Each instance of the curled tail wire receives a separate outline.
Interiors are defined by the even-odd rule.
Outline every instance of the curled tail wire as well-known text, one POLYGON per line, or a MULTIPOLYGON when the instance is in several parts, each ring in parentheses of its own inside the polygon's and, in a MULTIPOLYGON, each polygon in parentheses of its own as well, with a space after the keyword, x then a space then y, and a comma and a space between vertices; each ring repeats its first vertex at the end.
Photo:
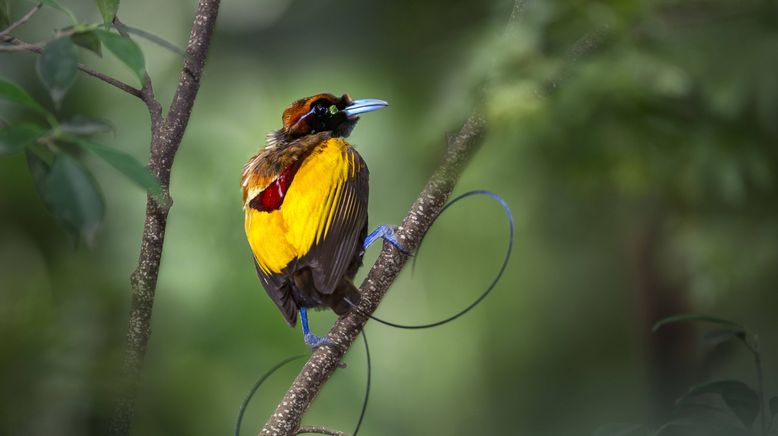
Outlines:
MULTIPOLYGON (((448 317, 438 321, 426 324, 412 325, 401 324, 389 321, 376 317, 365 312, 360 309, 351 301, 346 298, 345 301, 358 313, 375 321, 388 326, 402 329, 415 330, 435 327, 446 324, 459 318, 469 312, 484 300, 491 292, 495 287, 503 275, 506 269, 512 253, 514 237, 514 220, 510 208, 502 197, 490 191, 482 190, 475 190, 460 195, 452 200, 443 207, 435 219, 436 220, 450 207, 465 198, 478 195, 484 195, 497 201, 502 207, 508 221, 509 227, 509 240, 505 255, 499 271, 486 289, 470 304, 460 311, 448 317)), ((417 257, 415 255, 413 263, 414 267, 417 257)))
POLYGON ((368 342, 364 328, 361 333, 365 347, 366 357, 367 374, 366 389, 363 403, 359 418, 357 424, 353 433, 353 436, 357 436, 363 422, 367 409, 371 385, 372 368, 370 351, 369 349, 368 342))
POLYGON ((253 386, 249 393, 241 405, 237 416, 235 428, 234 436, 240 436, 240 431, 243 418, 246 408, 256 392, 263 383, 275 372, 286 364, 305 356, 303 355, 297 355, 288 358, 278 363, 261 376, 253 386))
MULTIPOLYGON (((510 208, 502 197, 492 192, 483 190, 477 190, 465 193, 455 198, 445 205, 435 219, 439 218, 445 210, 465 198, 478 195, 484 195, 497 201, 502 207, 509 223, 509 240, 505 255, 499 271, 486 289, 470 304, 460 311, 446 318, 436 322, 416 325, 410 325, 400 324, 384 320, 366 313, 358 308, 354 303, 347 298, 343 298, 356 312, 379 323, 396 328, 413 330, 431 328, 445 324, 455 320, 469 312, 484 300, 496 286, 504 273, 512 253, 514 237, 514 220, 510 208)), ((240 429, 246 407, 264 381, 276 371, 288 363, 305 356, 297 355, 286 359, 278 363, 259 378, 252 388, 240 407, 235 426, 235 436, 240 436, 240 429)), ((372 368, 370 351, 367 338, 363 329, 362 336, 365 347, 367 366, 367 379, 365 395, 357 424, 352 436, 357 436, 363 422, 367 409, 371 386, 372 368)), ((414 257, 414 268, 417 257, 414 257)))
MULTIPOLYGON (((234 436, 240 436, 240 431, 244 414, 249 403, 261 385, 275 372, 286 364, 306 356, 302 355, 297 355, 288 358, 278 363, 261 376, 254 385, 240 407, 236 421, 234 436)), ((366 414, 371 386, 372 369, 371 358, 367 337, 363 329, 362 334, 366 355, 367 377, 365 394, 357 424, 353 432, 353 436, 357 436, 366 414)))

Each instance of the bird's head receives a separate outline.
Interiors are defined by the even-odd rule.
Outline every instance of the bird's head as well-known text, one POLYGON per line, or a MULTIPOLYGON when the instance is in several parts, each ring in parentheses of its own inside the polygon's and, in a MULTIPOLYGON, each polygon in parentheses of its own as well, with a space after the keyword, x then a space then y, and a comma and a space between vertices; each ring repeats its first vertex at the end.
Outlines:
POLYGON ((358 120, 360 114, 380 109, 389 105, 385 101, 374 99, 353 100, 348 94, 338 97, 331 94, 324 93, 295 101, 287 107, 282 116, 283 126, 282 133, 289 138, 296 138, 315 133, 324 132, 331 132, 336 136, 344 137, 348 136, 358 120))

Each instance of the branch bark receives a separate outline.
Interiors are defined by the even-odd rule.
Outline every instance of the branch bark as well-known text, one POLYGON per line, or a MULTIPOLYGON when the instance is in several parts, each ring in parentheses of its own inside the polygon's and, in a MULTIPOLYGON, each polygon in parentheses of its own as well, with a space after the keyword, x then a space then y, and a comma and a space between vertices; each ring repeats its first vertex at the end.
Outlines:
POLYGON ((198 90, 221 0, 199 0, 186 49, 187 54, 181 72, 177 88, 167 115, 162 119, 159 103, 154 99, 150 80, 146 80, 144 86, 139 92, 149 108, 152 121, 151 153, 149 166, 162 185, 163 197, 160 201, 149 194, 147 198, 146 216, 138 265, 131 277, 132 295, 127 335, 127 346, 121 388, 116 407, 108 428, 111 435, 128 435, 133 418, 140 376, 151 332, 151 319, 168 215, 172 202, 169 192, 171 168, 185 131, 198 90))

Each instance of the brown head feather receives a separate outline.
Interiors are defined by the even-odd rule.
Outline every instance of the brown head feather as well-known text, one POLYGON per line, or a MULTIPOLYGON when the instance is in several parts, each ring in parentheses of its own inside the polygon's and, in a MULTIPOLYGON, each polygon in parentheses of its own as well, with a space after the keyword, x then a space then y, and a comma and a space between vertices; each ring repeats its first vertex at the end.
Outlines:
POLYGON ((289 136, 299 136, 311 133, 311 128, 303 117, 309 112, 314 104, 321 101, 326 106, 334 105, 342 110, 353 101, 347 93, 340 97, 340 98, 328 93, 323 93, 295 101, 284 110, 282 117, 282 131, 289 136))

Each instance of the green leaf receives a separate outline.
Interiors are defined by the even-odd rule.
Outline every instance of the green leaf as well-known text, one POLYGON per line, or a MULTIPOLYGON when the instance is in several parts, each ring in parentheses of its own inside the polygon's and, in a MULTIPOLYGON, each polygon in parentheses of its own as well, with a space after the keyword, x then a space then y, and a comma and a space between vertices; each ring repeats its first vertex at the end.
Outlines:
POLYGON ((96 0, 98 8, 103 18, 106 29, 109 28, 118 10, 119 4, 119 0, 96 0))
POLYGON ((705 394, 715 393, 720 395, 725 403, 730 409, 747 428, 750 428, 758 414, 760 409, 760 405, 759 398, 756 392, 744 383, 736 380, 724 380, 722 381, 715 381, 702 384, 692 387, 685 395, 678 400, 679 404, 684 402, 690 398, 705 394))
POLYGON ((48 209, 59 222, 68 230, 90 245, 94 243, 95 237, 104 217, 105 209, 104 201, 93 175, 75 159, 65 154, 56 155, 46 178, 43 199, 48 209))
POLYGON ((32 3, 41 3, 44 5, 60 11, 66 14, 74 24, 78 24, 78 20, 72 12, 68 9, 62 6, 55 0, 28 0, 32 3))
POLYGON ((79 32, 74 34, 70 37, 74 44, 91 51, 98 55, 98 56, 102 57, 102 53, 100 40, 92 29, 89 31, 79 32))
POLYGON ((28 145, 35 142, 39 137, 45 133, 45 130, 39 126, 31 123, 22 123, 5 128, 0 131, 0 155, 5 154, 9 154, 18 152, 24 149, 28 145))
POLYGON ((770 414, 771 416, 775 416, 778 412, 778 396, 776 396, 769 399, 769 404, 770 414))
POLYGON ((161 37, 147 31, 122 24, 120 30, 123 30, 130 34, 136 35, 172 52, 182 57, 186 57, 187 55, 185 50, 168 41, 161 37))
POLYGON ((78 52, 70 38, 64 37, 55 40, 47 44, 37 62, 37 71, 42 81, 47 87, 56 106, 59 106, 66 93, 75 80, 78 69, 78 52))
POLYGON ((612 424, 607 424, 600 427, 594 431, 593 436, 626 436, 635 435, 637 431, 641 429, 641 425, 625 423, 610 423, 612 424))
POLYGON ((0 77, 0 98, 25 106, 38 112, 48 117, 52 115, 36 101, 24 90, 14 83, 0 77))
POLYGON ((8 2, 5 0, 0 0, 0 30, 4 30, 11 24, 10 9, 8 2))
POLYGON ((654 325, 652 330, 655 332, 663 326, 670 324, 681 322, 706 322, 731 327, 735 327, 740 330, 744 330, 740 325, 732 321, 720 318, 710 316, 691 314, 679 314, 681 315, 670 316, 659 321, 654 325))
POLYGON ((113 33, 102 30, 95 31, 105 47, 107 48, 137 76, 142 85, 145 79, 145 62, 143 54, 138 45, 132 40, 113 33))
POLYGON ((81 116, 77 116, 69 120, 63 121, 60 125, 60 132, 78 135, 90 135, 100 133, 113 132, 114 130, 113 126, 109 121, 81 116))
POLYGON ((160 184, 158 180, 147 167, 138 162, 135 158, 121 151, 82 138, 74 137, 68 137, 68 139, 74 142, 97 156, 123 174, 138 186, 155 196, 160 196, 162 192, 160 184))

